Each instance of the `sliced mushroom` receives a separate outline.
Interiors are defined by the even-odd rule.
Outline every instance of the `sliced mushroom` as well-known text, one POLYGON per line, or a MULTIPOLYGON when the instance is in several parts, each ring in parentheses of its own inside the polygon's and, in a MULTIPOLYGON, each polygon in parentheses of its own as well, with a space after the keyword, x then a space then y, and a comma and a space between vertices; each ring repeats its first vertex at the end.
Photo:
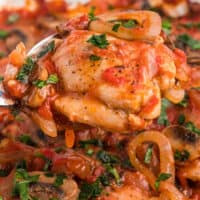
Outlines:
POLYGON ((39 180, 35 183, 30 185, 29 190, 29 195, 33 197, 37 198, 41 200, 53 199, 54 198, 61 200, 76 200, 78 197, 79 193, 79 189, 76 182, 74 180, 70 179, 64 179, 62 185, 58 187, 53 186, 53 184, 55 181, 55 177, 49 177, 45 176, 43 172, 32 172, 31 175, 40 175, 39 178, 39 180))
POLYGON ((163 130, 163 132, 168 138, 174 151, 183 151, 185 150, 189 152, 190 156, 189 155, 189 160, 193 160, 199 157, 200 155, 200 139, 197 134, 194 133, 190 131, 184 127, 182 126, 176 125, 174 126, 170 126, 163 130))

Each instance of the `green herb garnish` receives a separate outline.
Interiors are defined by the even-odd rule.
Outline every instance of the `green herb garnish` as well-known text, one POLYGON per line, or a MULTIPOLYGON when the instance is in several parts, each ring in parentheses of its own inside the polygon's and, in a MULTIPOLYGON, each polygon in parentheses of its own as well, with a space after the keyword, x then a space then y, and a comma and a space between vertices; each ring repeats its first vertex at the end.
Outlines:
POLYGON ((185 117, 182 113, 180 116, 179 114, 178 120, 178 124, 183 125, 185 122, 185 117))
POLYGON ((145 164, 149 164, 150 163, 152 158, 152 153, 153 147, 154 146, 150 145, 147 150, 145 154, 144 162, 145 164))
POLYGON ((156 180, 154 184, 154 185, 157 191, 160 185, 160 182, 163 181, 164 181, 170 178, 171 176, 171 174, 167 173, 161 173, 156 180))
POLYGON ((12 24, 18 21, 20 17, 19 14, 16 13, 14 14, 9 15, 7 20, 7 24, 12 24))
POLYGON ((46 81, 44 80, 36 80, 31 83, 38 88, 40 88, 40 89, 47 85, 46 81))
POLYGON ((167 108, 172 104, 167 100, 168 99, 162 98, 161 103, 161 112, 159 117, 157 121, 157 123, 161 125, 166 125, 164 126, 169 125, 169 122, 168 117, 166 112, 167 108))
POLYGON ((35 141, 34 143, 31 137, 28 135, 25 134, 21 135, 18 137, 19 141, 25 144, 32 146, 36 146, 36 145, 35 141))
POLYGON ((38 53, 37 58, 41 58, 42 57, 48 53, 54 51, 55 47, 55 41, 54 40, 52 41, 46 46, 38 53))
POLYGON ((4 40, 5 39, 9 36, 9 32, 5 30, 0 30, 0 40, 4 40))
POLYGON ((112 30, 112 31, 117 32, 118 32, 118 30, 121 25, 120 23, 117 23, 113 25, 112 30))
POLYGON ((92 156, 94 154, 94 150, 90 149, 88 149, 86 153, 88 156, 92 156))
POLYGON ((101 57, 93 54, 91 55, 90 55, 89 59, 92 61, 97 61, 101 59, 101 57))
POLYGON ((106 38, 106 35, 104 34, 100 34, 102 35, 93 35, 86 41, 89 43, 93 44, 93 45, 102 49, 106 48, 109 44, 109 43, 106 38))
POLYGON ((175 161, 176 160, 181 161, 182 162, 188 160, 188 159, 190 155, 190 153, 186 150, 181 151, 177 150, 176 150, 174 154, 175 161))
POLYGON ((136 20, 128 20, 127 22, 123 22, 122 20, 122 26, 124 26, 126 28, 132 28, 136 26, 138 24, 136 20))
POLYGON ((30 176, 26 170, 22 169, 17 169, 15 175, 14 187, 13 194, 15 196, 19 196, 21 200, 29 200, 29 196, 28 192, 29 184, 34 183, 38 181, 39 175, 30 176))
POLYGON ((58 81, 59 80, 57 75, 55 74, 51 74, 48 78, 47 80, 39 80, 39 79, 32 82, 33 85, 41 89, 42 88, 47 85, 50 84, 56 84, 58 81))
POLYGON ((52 160, 51 160, 44 155, 40 153, 36 153, 36 155, 35 156, 40 158, 44 160, 45 161, 45 165, 43 169, 44 171, 48 171, 52 165, 52 160))
POLYGON ((191 37, 190 35, 186 34, 182 34, 178 36, 177 39, 177 40, 182 42, 184 44, 190 47, 191 49, 196 50, 200 49, 200 40, 196 40, 191 37))
POLYGON ((97 152, 97 157, 102 163, 107 164, 105 163, 115 164, 119 162, 119 158, 117 156, 110 154, 107 152, 103 150, 101 150, 97 152))
POLYGON ((58 187, 62 185, 63 184, 63 180, 67 178, 68 177, 64 174, 58 174, 56 177, 56 178, 53 184, 54 187, 58 187))
POLYGON ((172 25, 170 21, 165 19, 165 20, 162 21, 162 29, 166 34, 170 34, 171 32, 172 25))
POLYGON ((57 84, 59 80, 57 75, 56 74, 52 74, 48 77, 47 82, 47 84, 57 84))
POLYGON ((28 81, 29 76, 34 68, 35 67, 35 63, 32 59, 31 57, 27 57, 25 62, 19 71, 16 77, 16 79, 22 82, 23 82, 27 83, 28 81))
POLYGON ((87 200, 95 198, 99 196, 100 195, 102 191, 102 187, 99 179, 98 178, 95 182, 90 184, 85 182, 81 185, 81 193, 80 191, 79 198, 77 199, 82 200, 87 200))
POLYGON ((117 184, 121 184, 119 183, 121 182, 119 174, 116 168, 109 164, 104 165, 106 166, 106 168, 107 172, 113 176, 117 184))
POLYGON ((91 21, 95 20, 98 18, 94 16, 96 15, 94 14, 96 7, 92 6, 90 9, 89 14, 88 12, 88 16, 90 20, 91 21))
POLYGON ((98 147, 103 147, 103 144, 101 140, 95 139, 91 139, 89 140, 83 140, 79 142, 81 148, 85 148, 89 146, 89 145, 100 146, 98 147))
POLYGON ((192 122, 186 122, 184 126, 190 131, 195 133, 199 135, 200 135, 200 129, 195 126, 192 122))

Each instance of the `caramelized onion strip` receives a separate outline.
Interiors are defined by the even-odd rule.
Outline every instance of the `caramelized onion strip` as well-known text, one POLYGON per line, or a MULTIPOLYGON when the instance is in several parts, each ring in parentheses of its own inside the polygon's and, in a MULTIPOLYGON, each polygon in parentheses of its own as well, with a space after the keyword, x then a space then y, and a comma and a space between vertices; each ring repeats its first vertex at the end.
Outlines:
MULTIPOLYGON (((157 131, 147 131, 140 134, 130 142, 128 148, 128 152, 130 159, 131 162, 136 169, 146 176, 147 179, 153 189, 155 190, 155 182, 157 178, 156 177, 152 171, 142 164, 138 158, 137 159, 136 151, 138 146, 141 145, 146 142, 152 142, 156 144, 158 146, 160 154, 160 174, 164 173, 168 173, 172 175, 169 179, 160 182, 160 186, 158 189, 161 193, 159 198, 158 199, 181 200, 186 200, 187 198, 178 190, 174 184, 175 176, 175 171, 173 154, 171 146, 169 140, 161 133, 157 131)), ((158 198, 154 198, 152 199, 156 199, 158 198)))
POLYGON ((131 162, 136 169, 145 175, 152 188, 155 189, 154 184, 156 180, 156 176, 145 166, 143 165, 137 157, 136 152, 137 147, 142 144, 146 142, 152 142, 158 145, 158 146, 160 153, 160 173, 167 173, 171 174, 171 178, 165 181, 172 183, 174 182, 174 176, 175 170, 174 165, 174 161, 172 149, 168 139, 161 133, 157 131, 147 131, 140 134, 133 139, 130 143, 128 147, 128 152, 130 159, 131 162))
POLYGON ((151 11, 128 11, 124 12, 116 12, 108 13, 98 16, 96 20, 91 21, 89 25, 89 29, 93 31, 99 32, 108 33, 117 37, 128 40, 153 40, 160 34, 161 30, 161 20, 160 16, 156 13, 151 11), (127 21, 129 20, 134 20, 134 22, 136 22, 135 26, 127 27, 120 25, 117 30, 113 30, 113 26, 121 21, 127 21))

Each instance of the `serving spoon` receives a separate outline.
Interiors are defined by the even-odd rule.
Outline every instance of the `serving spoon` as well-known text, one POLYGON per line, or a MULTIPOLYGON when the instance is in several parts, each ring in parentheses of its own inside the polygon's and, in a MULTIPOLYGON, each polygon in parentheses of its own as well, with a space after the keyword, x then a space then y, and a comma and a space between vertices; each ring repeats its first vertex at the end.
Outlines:
MULTIPOLYGON (((60 36, 59 34, 53 34, 45 38, 37 43, 28 51, 27 56, 32 57, 33 57, 39 53, 43 47, 50 43, 52 41, 61 37, 60 36)), ((6 93, 4 89, 3 84, 4 83, 0 82, 0 107, 11 107, 15 105, 15 101, 9 97, 6 93)))

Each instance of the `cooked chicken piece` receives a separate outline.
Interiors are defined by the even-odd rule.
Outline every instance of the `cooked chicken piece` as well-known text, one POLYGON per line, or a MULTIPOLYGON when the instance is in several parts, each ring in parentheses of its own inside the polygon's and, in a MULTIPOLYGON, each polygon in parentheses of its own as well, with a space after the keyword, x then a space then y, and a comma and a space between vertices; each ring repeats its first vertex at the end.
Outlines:
MULTIPOLYGON (((172 52, 161 43, 151 45, 143 42, 137 41, 129 42, 109 36, 106 37, 109 44, 107 48, 103 49, 94 46, 87 42, 95 33, 87 31, 74 31, 71 35, 67 37, 61 45, 57 49, 52 59, 55 65, 64 89, 66 96, 58 98, 55 102, 55 109, 69 117, 71 121, 76 121, 102 127, 108 130, 124 132, 130 130, 130 114, 136 114, 140 118, 151 120, 160 115, 160 88, 166 90, 174 86, 174 77, 176 73, 176 68, 172 56, 172 52), (86 97, 80 97, 76 98, 70 97, 67 93, 71 92, 80 94, 87 93, 86 97), (100 60, 96 61, 90 61, 90 55, 100 56, 100 60)), ((138 127, 133 125, 133 129, 138 127)))
POLYGON ((161 108, 161 95, 165 96, 175 103, 181 101, 184 96, 184 90, 181 88, 176 89, 179 82, 177 75, 177 68, 173 51, 163 44, 163 39, 159 36, 161 29, 161 19, 156 13, 148 11, 132 11, 128 12, 113 12, 99 16, 98 20, 94 20, 89 23, 87 18, 81 17, 68 22, 65 28, 68 33, 59 43, 55 42, 56 46, 55 50, 48 55, 37 62, 39 66, 36 70, 36 76, 32 75, 32 79, 42 81, 44 87, 36 84, 37 90, 32 86, 30 91, 25 93, 26 86, 20 87, 23 89, 22 93, 18 92, 21 82, 14 80, 17 72, 9 73, 16 66, 11 65, 8 70, 4 81, 4 85, 7 91, 12 95, 16 93, 16 98, 25 96, 23 99, 27 105, 33 109, 35 121, 40 124, 40 128, 50 136, 57 136, 56 125, 50 108, 66 117, 73 122, 83 123, 110 131, 125 132, 144 129, 152 120, 159 116, 161 108), (48 84, 47 79, 53 73, 57 73, 59 80, 58 88, 48 84), (134 27, 126 27, 123 25, 129 20, 135 21, 134 27), (40 76, 42 71, 45 71, 45 78, 40 76), (112 28, 118 26, 117 31, 112 28), (177 99, 177 92, 181 94, 177 99), (44 125, 48 122, 51 126, 44 125), (15 83, 17 88, 13 90, 15 83), (45 67, 47 70, 40 70, 45 67), (117 23, 121 20, 122 24, 117 23))

